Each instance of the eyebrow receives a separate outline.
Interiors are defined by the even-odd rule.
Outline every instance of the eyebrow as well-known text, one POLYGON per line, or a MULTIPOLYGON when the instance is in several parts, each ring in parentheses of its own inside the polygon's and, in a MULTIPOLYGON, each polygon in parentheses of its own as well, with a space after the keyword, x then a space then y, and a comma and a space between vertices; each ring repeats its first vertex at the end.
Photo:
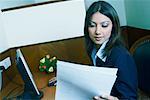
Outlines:
POLYGON ((92 23, 97 24, 93 21, 91 20, 88 22, 92 23))
MULTIPOLYGON (((101 25, 105 23, 109 23, 111 21, 104 21, 99 23, 101 24, 101 25)), ((96 23, 94 21, 90 20, 90 22, 94 23, 95 25, 96 23)))
POLYGON ((109 23, 111 21, 103 21, 105 22, 101 22, 100 24, 109 23))

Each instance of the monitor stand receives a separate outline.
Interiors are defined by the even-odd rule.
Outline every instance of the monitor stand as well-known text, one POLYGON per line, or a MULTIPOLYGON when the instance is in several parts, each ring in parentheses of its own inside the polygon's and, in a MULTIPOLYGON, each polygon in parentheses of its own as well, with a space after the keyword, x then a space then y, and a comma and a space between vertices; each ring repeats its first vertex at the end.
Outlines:
POLYGON ((37 95, 32 92, 28 91, 24 91, 22 94, 16 97, 17 100, 29 100, 27 99, 32 100, 41 100, 41 99, 43 96, 43 92, 42 91, 38 91, 40 92, 40 95, 37 95))
POLYGON ((29 100, 27 99, 32 100, 40 100, 43 96, 43 92, 41 91, 38 92, 41 94, 37 94, 37 93, 32 91, 32 89, 31 91, 29 86, 28 88, 25 84, 24 91, 21 95, 17 96, 17 100, 29 100))

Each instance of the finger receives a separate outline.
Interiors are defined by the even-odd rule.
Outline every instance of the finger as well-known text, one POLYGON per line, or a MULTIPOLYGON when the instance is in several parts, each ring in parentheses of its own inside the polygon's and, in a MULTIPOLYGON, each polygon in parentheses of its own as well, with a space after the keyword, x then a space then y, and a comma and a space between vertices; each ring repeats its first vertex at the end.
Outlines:
POLYGON ((94 95, 93 100, 99 100, 99 96, 95 96, 94 95))
POLYGON ((95 96, 94 95, 93 100, 104 100, 99 96, 95 96))
POLYGON ((118 98, 113 96, 107 95, 102 95, 102 98, 104 98, 108 100, 120 100, 118 98))

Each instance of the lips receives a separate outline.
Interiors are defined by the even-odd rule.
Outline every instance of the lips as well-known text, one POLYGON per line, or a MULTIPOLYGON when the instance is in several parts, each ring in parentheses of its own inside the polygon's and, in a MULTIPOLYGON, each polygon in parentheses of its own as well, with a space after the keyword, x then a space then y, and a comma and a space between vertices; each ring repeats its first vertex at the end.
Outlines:
POLYGON ((95 37, 96 42, 97 41, 100 41, 103 37, 95 37))

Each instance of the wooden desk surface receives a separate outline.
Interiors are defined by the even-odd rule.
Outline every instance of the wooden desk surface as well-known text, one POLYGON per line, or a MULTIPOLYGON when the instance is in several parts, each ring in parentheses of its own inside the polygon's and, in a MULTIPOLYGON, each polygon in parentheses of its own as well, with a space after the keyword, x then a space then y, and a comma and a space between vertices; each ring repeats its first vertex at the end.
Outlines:
MULTIPOLYGON (((48 82, 49 79, 55 76, 55 73, 46 74, 46 73, 41 72, 39 73, 35 73, 33 74, 35 82, 39 90, 43 92, 44 94, 43 98, 40 100, 55 100, 55 94, 56 88, 55 86, 51 87, 49 87, 47 86, 48 82)), ((13 80, 13 81, 10 82, 6 87, 2 88, 2 89, 0 93, 0 100, 1 100, 5 97, 10 98, 15 97, 22 93, 24 89, 23 90, 23 82, 20 76, 21 75, 17 75, 13 80), (22 86, 21 86, 17 84, 21 84, 22 86)))

